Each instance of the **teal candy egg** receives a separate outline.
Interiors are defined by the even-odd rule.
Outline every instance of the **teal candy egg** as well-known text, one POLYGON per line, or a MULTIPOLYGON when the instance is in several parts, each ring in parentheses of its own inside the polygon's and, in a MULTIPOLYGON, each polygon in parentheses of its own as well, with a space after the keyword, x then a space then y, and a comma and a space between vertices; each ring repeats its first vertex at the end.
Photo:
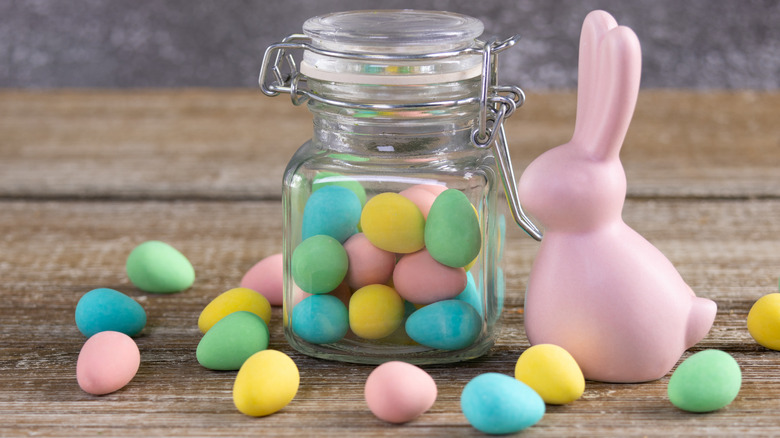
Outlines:
POLYGON ((469 303, 454 299, 436 302, 421 308, 408 317, 405 327, 408 336, 420 344, 433 348, 445 350, 455 350, 468 347, 476 340, 480 333, 482 327, 480 315, 469 303))
POLYGON ((332 185, 323 187, 313 193, 306 202, 302 219, 302 240, 317 235, 329 235, 341 243, 355 233, 361 216, 362 206, 357 196, 349 189, 339 186, 332 185))
POLYGON ((141 332, 146 323, 147 317, 146 312, 140 304, 125 294, 109 288, 99 288, 88 292, 81 297, 77 304, 75 311, 75 321, 79 331, 88 337, 103 331, 114 331, 123 333, 129 336, 134 336, 141 332))
POLYGON ((737 396, 741 386, 741 371, 735 359, 727 353, 720 350, 705 350, 694 354, 683 361, 673 373, 668 383, 667 391, 671 403, 682 410, 693 412, 710 412, 723 408, 732 402, 737 396))
POLYGON ((312 182, 312 192, 318 191, 319 189, 330 186, 338 186, 346 188, 353 192, 357 196, 361 203, 361 206, 365 205, 367 198, 365 188, 356 179, 333 172, 328 172, 327 171, 317 173, 312 182))
POLYGON ((326 295, 313 295, 306 298, 293 308, 292 317, 292 331, 305 341, 316 344, 323 344, 337 342, 345 336, 349 328, 349 321, 347 308, 341 300, 334 296, 326 295))
POLYGON ((465 386, 461 395, 461 408, 464 415, 471 425, 481 432, 489 434, 506 434, 518 432, 535 424, 542 418, 545 412, 545 402, 534 390, 524 383, 512 377, 497 373, 485 373, 474 378, 465 386))
POLYGON ((463 301, 471 305, 478 312, 481 317, 484 316, 482 298, 476 285, 475 281, 471 272, 467 272, 467 283, 466 287, 455 299, 463 301))
POLYGON ((440 263, 452 267, 465 267, 478 256, 481 248, 481 231, 478 217, 472 205, 464 193, 454 189, 448 189, 437 196, 431 207, 426 220, 424 232, 425 245, 432 257, 440 263))
POLYGON ((126 262, 126 271, 131 282, 141 290, 154 293, 172 293, 182 291, 191 287, 195 279, 195 271, 189 260, 180 252, 169 244, 159 241, 148 241, 139 245, 131 251, 126 262))
POLYGON ((207 331, 201 339, 196 350, 196 358, 203 367, 215 370, 238 370, 245 361, 256 352, 264 350, 268 347, 269 339, 269 330, 264 320, 256 314, 246 311, 236 311, 222 318, 207 331))
POLYGON ((301 242, 294 251, 292 257, 292 275, 295 283, 305 292, 313 294, 327 293, 337 288, 345 278, 348 267, 348 259, 347 252, 339 242, 332 237, 324 235, 315 235, 301 242))

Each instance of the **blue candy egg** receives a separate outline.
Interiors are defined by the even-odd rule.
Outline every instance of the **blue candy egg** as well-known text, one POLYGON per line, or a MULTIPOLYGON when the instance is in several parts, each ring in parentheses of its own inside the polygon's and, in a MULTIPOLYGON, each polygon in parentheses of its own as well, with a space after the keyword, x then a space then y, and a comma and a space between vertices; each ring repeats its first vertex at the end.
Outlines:
POLYGON ((146 323, 146 312, 140 304, 125 294, 109 288, 99 288, 88 292, 81 297, 77 304, 75 312, 75 319, 77 327, 85 336, 90 337, 98 332, 107 331, 115 331, 123 333, 129 336, 134 336, 141 332, 146 323))
POLYGON ((476 285, 475 281, 471 272, 467 272, 467 284, 465 288, 455 299, 463 301, 471 305, 479 313, 481 317, 484 316, 482 298, 476 285))
POLYGON ((317 235, 328 235, 342 243, 355 233, 361 216, 362 206, 360 201, 355 193, 346 188, 336 185, 323 187, 313 193, 306 202, 302 219, 302 239, 317 235))
POLYGON ((482 327, 480 315, 471 305, 463 301, 453 299, 436 302, 428 305, 414 312, 407 320, 405 327, 407 333, 412 339, 420 344, 433 348, 448 350, 455 350, 469 347, 478 337, 482 327))
POLYGON ((323 344, 337 342, 345 336, 349 328, 349 321, 347 308, 339 299, 331 295, 323 294, 309 296, 294 307, 292 314, 292 328, 294 333, 305 341, 316 344, 323 344))
POLYGON ((505 434, 517 432, 536 424, 543 416, 545 412, 545 404, 542 398, 526 384, 512 377, 497 373, 485 373, 474 378, 465 386, 461 395, 461 408, 464 415, 471 425, 481 432, 489 434, 505 434))

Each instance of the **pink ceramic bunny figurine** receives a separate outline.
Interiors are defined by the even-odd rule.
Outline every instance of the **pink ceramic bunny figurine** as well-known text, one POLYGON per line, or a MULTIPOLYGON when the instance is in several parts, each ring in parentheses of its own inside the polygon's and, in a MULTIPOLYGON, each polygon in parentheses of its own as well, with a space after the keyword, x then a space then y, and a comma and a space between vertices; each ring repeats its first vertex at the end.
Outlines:
POLYGON ((637 382, 659 379, 669 372, 684 352, 707 334, 715 318, 716 304, 708 299, 697 298, 667 258, 651 244, 623 222, 621 215, 626 193, 626 180, 619 154, 637 99, 641 69, 641 51, 638 39, 631 29, 617 24, 613 17, 604 11, 593 11, 585 19, 581 33, 576 127, 570 142, 547 151, 530 164, 520 179, 519 196, 527 210, 545 226, 545 233, 530 274, 525 303, 525 327, 530 344, 550 343, 559 345, 572 353, 587 379, 611 382, 637 382))

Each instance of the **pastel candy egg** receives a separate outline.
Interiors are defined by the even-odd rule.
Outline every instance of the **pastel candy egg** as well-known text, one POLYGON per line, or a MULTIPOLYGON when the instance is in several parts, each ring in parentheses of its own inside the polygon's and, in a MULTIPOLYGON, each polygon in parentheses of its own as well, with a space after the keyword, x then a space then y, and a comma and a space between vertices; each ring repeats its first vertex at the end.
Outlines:
POLYGON ((283 302, 283 256, 280 252, 264 258, 251 267, 245 274, 240 282, 240 287, 254 290, 264 296, 272 306, 281 306, 283 302))
POLYGON ((339 186, 350 190, 357 196, 362 206, 365 205, 367 199, 365 189, 356 179, 333 172, 318 172, 315 176, 312 182, 312 193, 326 186, 339 186))
POLYGON ((398 193, 410 200, 416 205, 426 219, 433 203, 436 198, 436 195, 430 191, 418 185, 419 186, 413 186, 398 193))
POLYGON ((430 192, 435 196, 437 196, 447 189, 446 185, 440 184, 419 184, 412 187, 423 189, 430 192))
POLYGON ((126 272, 131 282, 138 288, 146 292, 159 293, 172 293, 182 291, 191 287, 195 279, 195 274, 193 266, 183 254, 167 243, 159 241, 148 241, 139 245, 131 251, 126 262, 126 272))
POLYGON ((465 302, 471 305, 478 312, 480 316, 484 316, 483 303, 482 297, 479 290, 476 285, 475 281, 471 272, 466 272, 467 280, 466 286, 460 294, 454 298, 465 302))
POLYGON ((422 249, 424 245, 424 234, 425 220, 422 213, 412 201, 396 193, 387 193, 378 194, 368 201, 363 209, 361 217, 361 229, 368 239, 378 248, 395 253, 411 253, 422 249))
POLYGON ((464 269, 446 266, 433 259, 427 250, 424 249, 415 253, 404 255, 398 262, 393 273, 393 284, 396 290, 403 298, 416 304, 427 304, 456 297, 467 287, 467 276, 464 269))
POLYGON ((492 434, 506 434, 518 432, 535 424, 542 418, 545 412, 545 404, 541 397, 531 388, 526 384, 506 375, 497 373, 484 373, 471 380, 464 388, 461 395, 461 408, 464 415, 472 426, 483 433, 492 434))
POLYGON ((348 267, 348 256, 343 246, 335 238, 324 235, 315 235, 301 242, 294 251, 292 257, 292 276, 296 284, 305 292, 315 294, 326 293, 335 289, 345 278, 348 267))
POLYGON ((224 292, 215 298, 204 308, 199 316, 198 323, 198 327, 202 333, 206 333, 220 320, 230 314, 239 311, 247 311, 253 313, 262 318, 266 325, 270 324, 271 314, 271 307, 266 298, 253 290, 246 288, 234 288, 224 292))
POLYGON ((526 349, 520 356, 515 367, 515 378, 525 383, 540 395, 545 403, 558 405, 567 404, 581 397, 585 388, 585 380, 582 372, 575 360, 566 350, 559 346, 551 344, 538 344, 526 349))
POLYGON ((770 293, 760 298, 754 303, 749 312, 747 319, 747 327, 750 334, 756 342, 765 347, 774 350, 780 350, 780 293, 770 293))
POLYGON ((392 287, 379 284, 366 286, 354 292, 349 300, 349 322, 351 330, 358 336, 365 339, 380 339, 390 335, 399 328, 403 319, 405 310, 404 301, 392 287))
POLYGON ((437 397, 437 387, 432 377, 422 369, 414 365, 397 361, 391 361, 376 367, 367 378, 364 389, 364 394, 367 405, 373 414, 382 420, 393 423, 405 423, 417 417, 431 408, 437 397))
POLYGON ((316 344, 325 344, 339 341, 345 336, 349 328, 349 318, 346 306, 335 296, 324 294, 308 296, 293 308, 291 321, 293 332, 302 339, 308 342, 316 344))
POLYGON ((276 350, 264 350, 256 353, 246 360, 237 373, 233 388, 233 401, 239 411, 250 416, 265 416, 276 412, 288 405, 296 395, 300 381, 299 371, 293 360, 285 354, 276 350))
POLYGON ((434 259, 445 265, 453 267, 465 267, 476 258, 480 252, 482 241, 479 221, 472 205, 464 193, 454 189, 447 189, 437 197, 430 210, 425 226, 425 246, 434 259))
POLYGON ((256 352, 264 350, 268 347, 269 339, 269 330, 263 319, 253 313, 245 311, 237 311, 226 316, 217 322, 211 329, 207 331, 198 344, 196 351, 196 358, 203 367, 215 370, 238 370, 247 358, 256 352))
POLYGON ((372 284, 386 284, 391 280, 396 259, 395 254, 378 248, 371 243, 363 233, 359 233, 350 237, 343 245, 348 257, 348 268, 346 279, 349 286, 354 289, 358 289, 364 286, 372 284))
POLYGON ((455 350, 465 348, 473 344, 478 337, 482 328, 480 316, 472 306, 462 301, 456 300, 447 300, 434 303, 421 308, 410 315, 406 321, 405 328, 409 337, 420 344, 433 348, 445 350, 455 350))
POLYGON ((75 321, 79 331, 88 337, 103 331, 117 331, 133 337, 141 332, 145 325, 147 320, 146 312, 140 304, 128 296, 116 290, 105 288, 99 288, 88 292, 81 297, 77 304, 75 311, 75 321))
POLYGON ((356 231, 361 215, 361 202, 353 192, 343 187, 335 186, 325 186, 313 193, 306 202, 302 218, 302 240, 317 235, 328 235, 340 242, 343 242, 356 231))
POLYGON ((683 361, 673 373, 668 383, 667 391, 670 402, 680 409, 692 412, 708 412, 720 409, 731 403, 738 395, 741 385, 741 371, 738 364, 731 355, 720 350, 705 350, 694 354, 683 361))
POLYGON ((136 374, 140 365, 140 352, 134 341, 126 334, 114 331, 103 331, 92 336, 85 342, 80 351, 77 361, 76 369, 77 381, 81 389, 88 393, 96 395, 107 394, 119 390, 130 382, 136 374))

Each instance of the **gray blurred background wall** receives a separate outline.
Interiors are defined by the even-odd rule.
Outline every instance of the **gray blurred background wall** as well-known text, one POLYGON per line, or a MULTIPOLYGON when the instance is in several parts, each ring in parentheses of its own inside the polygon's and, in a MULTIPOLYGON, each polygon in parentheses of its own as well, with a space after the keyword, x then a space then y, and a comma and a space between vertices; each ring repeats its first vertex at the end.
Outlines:
POLYGON ((504 38, 520 32, 524 39, 503 58, 501 72, 503 82, 520 84, 528 90, 568 88, 576 87, 576 52, 581 21, 588 11, 599 8, 609 10, 619 22, 635 29, 643 46, 643 88, 676 87, 777 90, 780 76, 780 0, 599 0, 577 1, 555 0, 406 0, 315 0, 240 0, 0 0, 0 87, 44 88, 72 87, 254 87, 264 47, 290 33, 299 32, 305 18, 339 10, 382 8, 438 9, 469 14, 484 21, 488 34, 504 38))

